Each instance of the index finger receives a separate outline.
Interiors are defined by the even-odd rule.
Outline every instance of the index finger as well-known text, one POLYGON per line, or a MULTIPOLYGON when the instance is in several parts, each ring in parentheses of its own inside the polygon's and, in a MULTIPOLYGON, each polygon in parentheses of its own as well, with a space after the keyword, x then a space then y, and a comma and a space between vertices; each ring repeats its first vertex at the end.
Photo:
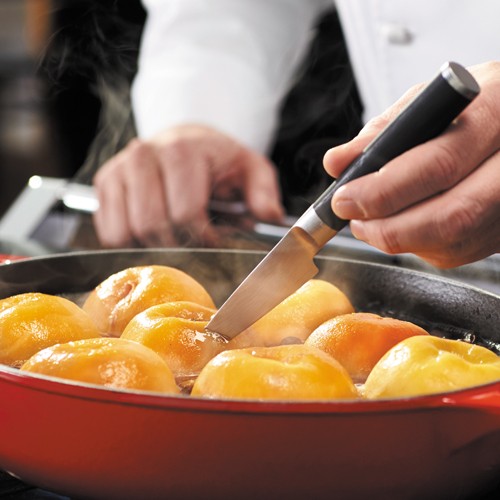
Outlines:
POLYGON ((338 178, 343 171, 355 160, 375 137, 408 105, 423 88, 425 84, 420 84, 413 87, 409 90, 395 103, 380 115, 369 120, 356 137, 344 144, 332 148, 326 152, 323 162, 327 172, 335 178, 338 178))

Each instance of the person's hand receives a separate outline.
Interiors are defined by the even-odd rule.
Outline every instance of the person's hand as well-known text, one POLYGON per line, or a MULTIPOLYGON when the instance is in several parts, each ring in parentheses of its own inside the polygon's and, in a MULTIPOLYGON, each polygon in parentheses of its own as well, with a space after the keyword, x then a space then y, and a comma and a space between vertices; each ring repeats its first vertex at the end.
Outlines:
MULTIPOLYGON (((442 135, 410 150, 386 164, 379 172, 351 181, 337 191, 332 200, 332 208, 339 217, 350 220, 351 230, 354 236, 390 254, 409 252, 415 254, 436 267, 445 268, 455 267, 482 259, 500 250, 500 62, 491 62, 469 68, 481 87, 480 94, 442 135)), ((423 86, 415 86, 381 116, 369 122, 357 137, 349 143, 330 150, 325 155, 324 166, 331 175, 337 178, 347 166, 380 131, 416 94, 423 86)))
POLYGON ((277 178, 274 166, 264 157, 246 148, 227 136, 208 127, 195 125, 186 125, 167 130, 148 141, 135 139, 123 150, 102 166, 93 179, 100 206, 94 217, 96 232, 101 244, 108 247, 126 246, 134 242, 144 246, 201 245, 217 245, 218 231, 209 218, 209 203, 211 199, 234 201, 239 200, 244 201, 250 214, 259 220, 280 221, 283 215, 277 178))

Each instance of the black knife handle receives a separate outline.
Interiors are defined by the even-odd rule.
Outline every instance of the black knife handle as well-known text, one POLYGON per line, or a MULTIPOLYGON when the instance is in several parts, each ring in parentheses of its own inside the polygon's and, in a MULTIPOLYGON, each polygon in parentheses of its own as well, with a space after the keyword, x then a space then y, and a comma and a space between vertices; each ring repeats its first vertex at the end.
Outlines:
POLYGON ((347 168, 337 180, 333 182, 313 204, 313 209, 324 224, 337 231, 347 225, 348 221, 337 217, 332 210, 331 201, 334 194, 339 188, 352 180, 378 170, 389 161, 406 151, 435 137, 445 130, 460 113, 479 93, 480 88, 475 80, 467 70, 455 62, 448 62, 442 66, 439 73, 400 113, 362 152, 347 168))

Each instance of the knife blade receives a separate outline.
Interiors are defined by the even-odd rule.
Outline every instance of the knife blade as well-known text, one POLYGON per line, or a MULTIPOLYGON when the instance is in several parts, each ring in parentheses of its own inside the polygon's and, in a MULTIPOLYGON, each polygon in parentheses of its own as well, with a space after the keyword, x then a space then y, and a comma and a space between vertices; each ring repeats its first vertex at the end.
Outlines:
POLYGON ((318 270, 313 258, 334 235, 350 222, 339 218, 331 210, 331 200, 334 194, 341 186, 354 179, 378 170, 389 161, 406 151, 435 137, 444 131, 468 104, 479 94, 480 88, 473 76, 462 66, 454 62, 446 62, 436 76, 380 133, 297 221, 277 244, 235 290, 207 324, 206 329, 220 333, 228 338, 232 338, 250 326, 317 274, 318 270))

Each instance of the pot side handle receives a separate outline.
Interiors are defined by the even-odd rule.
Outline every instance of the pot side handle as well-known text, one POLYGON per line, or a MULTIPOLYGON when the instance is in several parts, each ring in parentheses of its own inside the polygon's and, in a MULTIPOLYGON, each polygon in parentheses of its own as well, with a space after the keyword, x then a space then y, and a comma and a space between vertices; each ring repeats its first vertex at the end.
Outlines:
POLYGON ((500 381, 490 386, 479 388, 473 391, 467 391, 458 393, 454 395, 447 395, 442 398, 442 403, 447 406, 451 406, 463 408, 475 409, 488 412, 500 416, 500 381))

